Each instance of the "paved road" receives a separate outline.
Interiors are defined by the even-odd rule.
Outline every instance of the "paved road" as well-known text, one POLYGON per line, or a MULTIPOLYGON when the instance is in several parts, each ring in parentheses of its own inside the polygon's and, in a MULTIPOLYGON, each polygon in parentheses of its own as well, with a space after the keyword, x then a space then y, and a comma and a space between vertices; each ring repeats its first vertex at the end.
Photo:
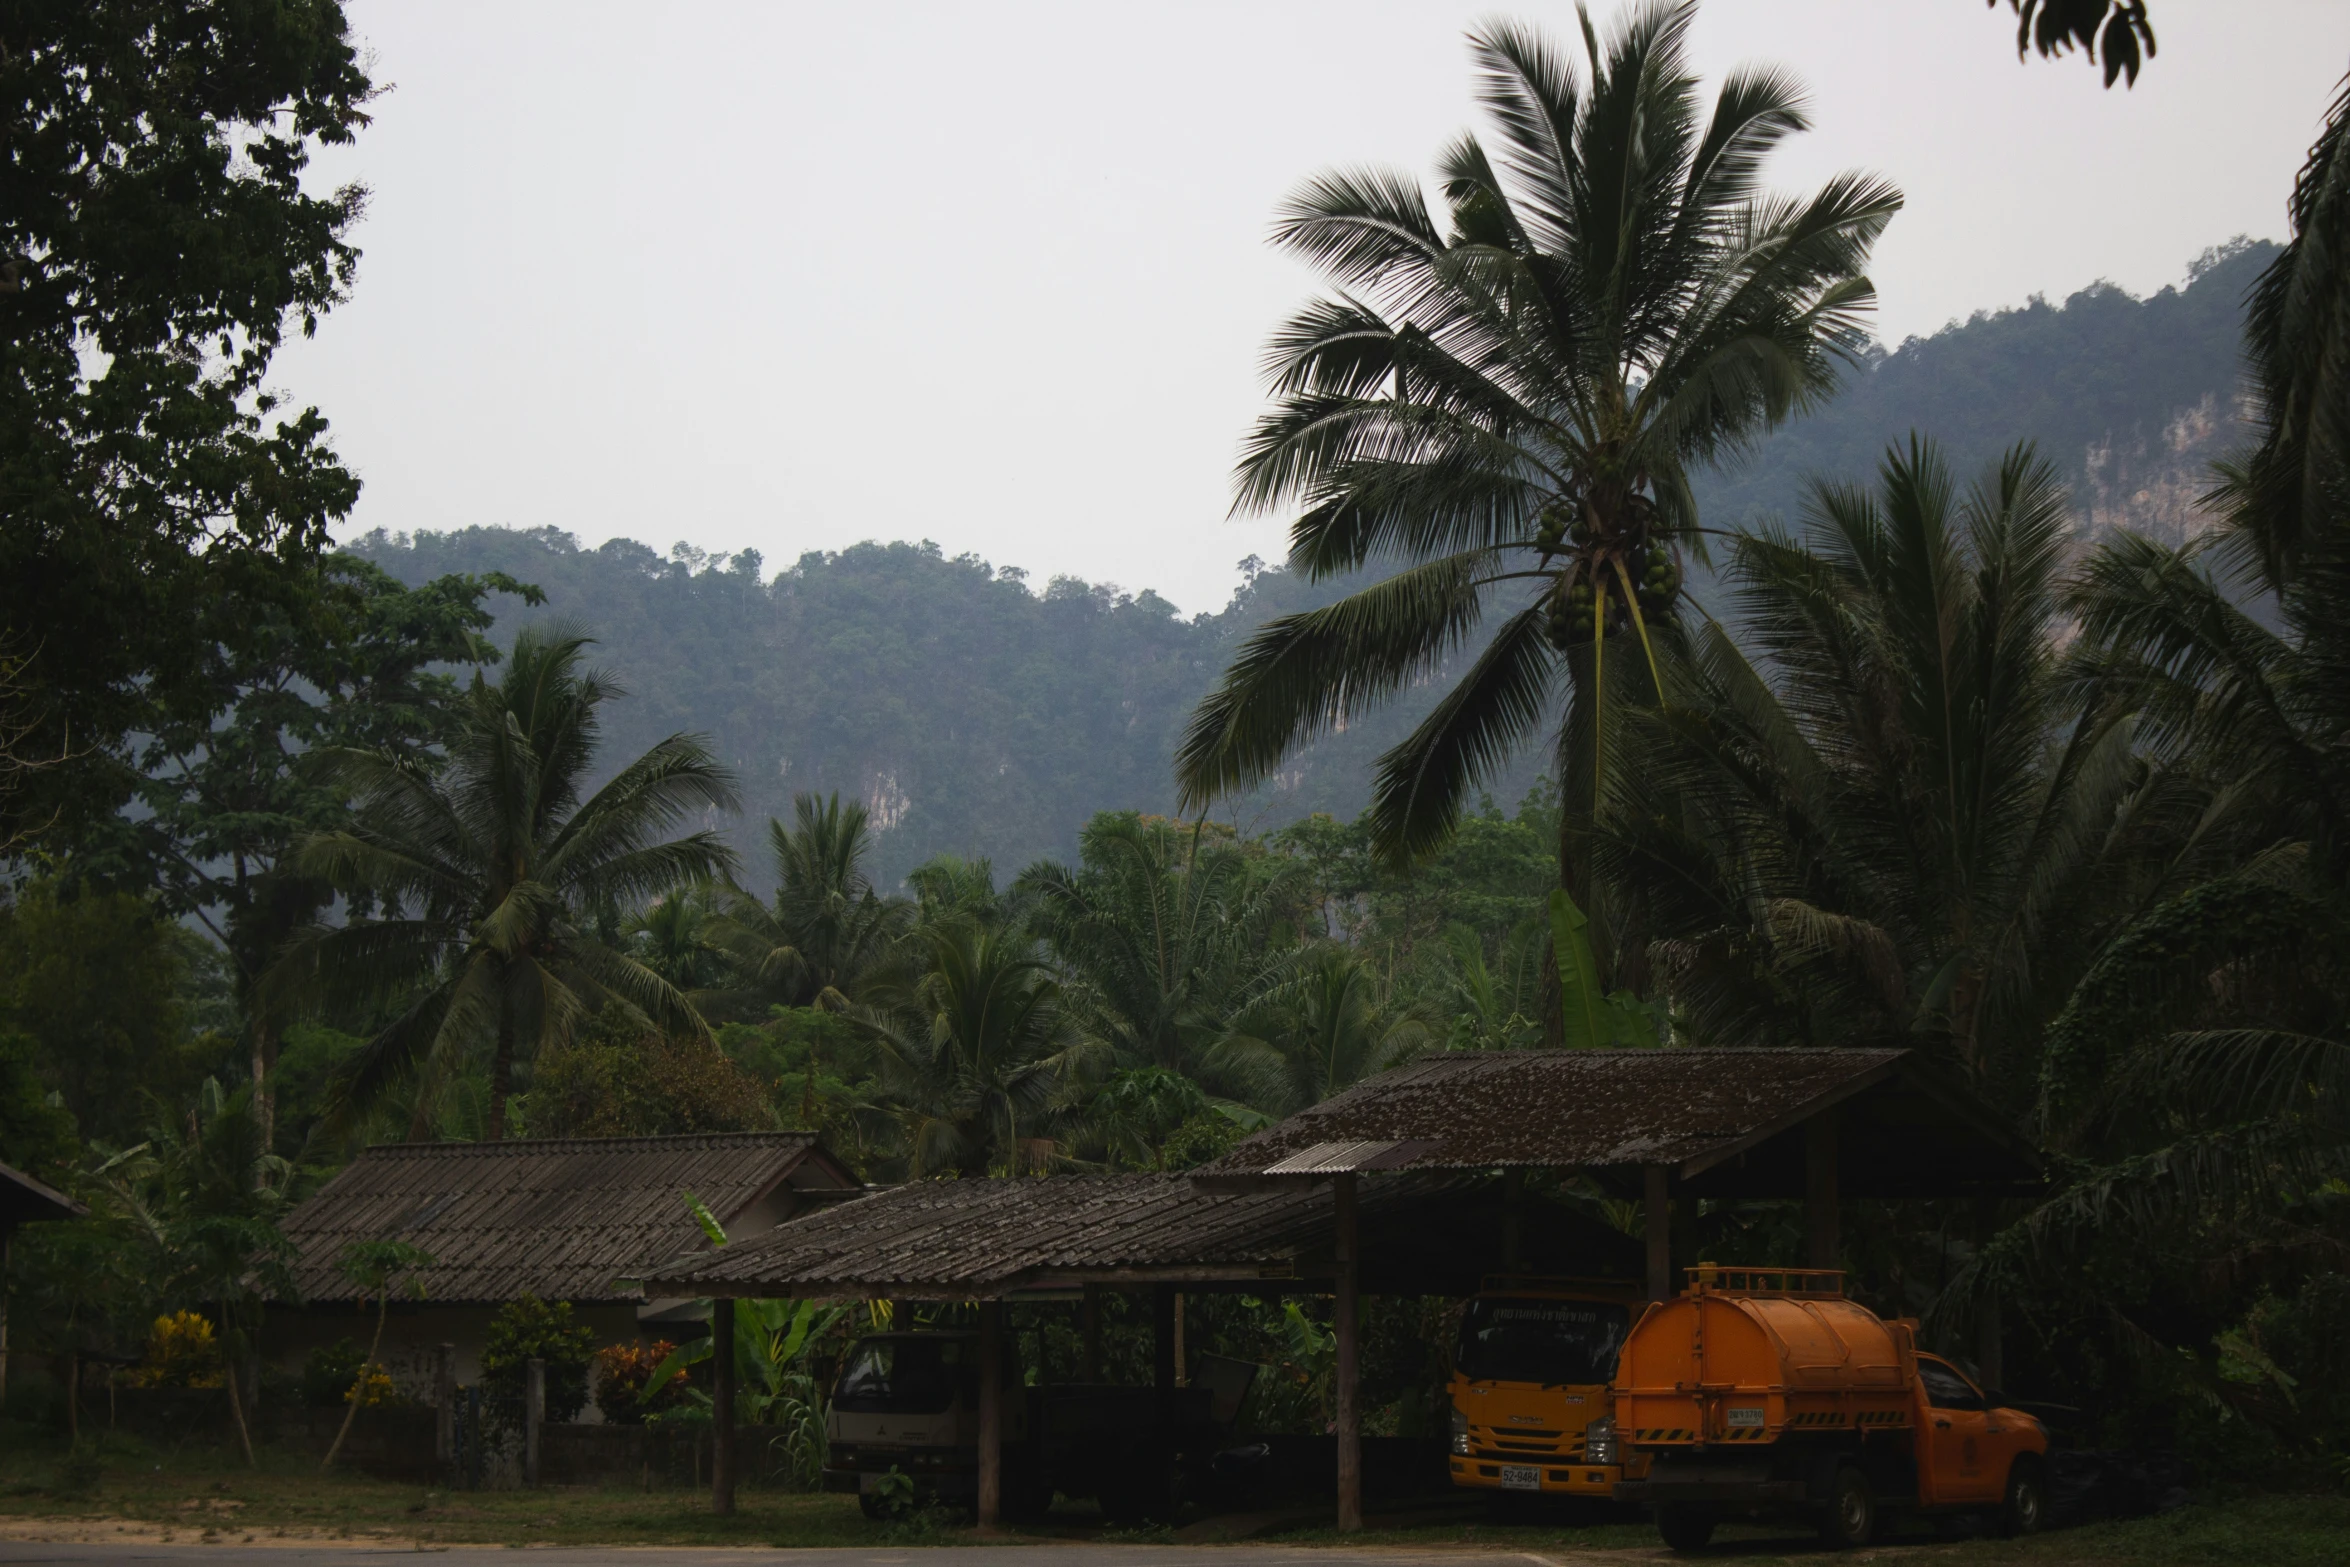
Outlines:
MULTIPOLYGON (((1593 1558, 1519 1552, 1307 1549, 1254 1546, 1071 1545, 1043 1546, 824 1549, 660 1548, 604 1549, 533 1548, 521 1555, 504 1547, 455 1547, 430 1551, 433 1560, 448 1567, 474 1567, 494 1562, 509 1567, 717 1567, 756 1563, 763 1567, 1570 1567, 1593 1558)), ((113 1542, 58 1544, 0 1540, 0 1564, 165 1564, 246 1559, 270 1567, 381 1567, 418 1562, 416 1547, 196 1544, 113 1542)))

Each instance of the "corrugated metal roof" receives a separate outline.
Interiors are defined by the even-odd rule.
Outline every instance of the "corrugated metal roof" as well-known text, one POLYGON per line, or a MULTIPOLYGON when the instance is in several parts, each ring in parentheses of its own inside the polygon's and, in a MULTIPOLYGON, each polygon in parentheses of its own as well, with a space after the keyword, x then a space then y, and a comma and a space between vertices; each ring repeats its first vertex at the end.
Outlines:
MULTIPOLYGON (((1140 1282, 1145 1273, 1214 1283, 1300 1276, 1329 1257, 1333 1201, 1328 1183, 1299 1182, 1273 1190, 1234 1194, 1201 1192, 1182 1175, 1132 1174, 918 1182, 826 1207, 751 1241, 688 1257, 647 1260, 646 1287, 657 1294, 749 1294, 974 1298, 1095 1279, 1140 1282)), ((1476 1180, 1438 1174, 1380 1181, 1364 1187, 1360 1208, 1366 1236, 1391 1219, 1408 1225, 1431 1203, 1468 1195, 1476 1180)), ((1481 1236, 1467 1271, 1496 1266, 1481 1236)))
POLYGON ((1911 1053, 1897 1050, 1672 1050, 1468 1052, 1432 1056, 1366 1081, 1245 1140, 1197 1174, 1207 1178, 1261 1173, 1320 1144, 1420 1142, 1429 1145, 1402 1167, 1412 1169, 1488 1169, 1513 1165, 1581 1168, 1698 1162, 1825 1103, 1859 1092, 1886 1076, 1911 1053))
POLYGON ((390 1145, 371 1148, 290 1215, 283 1228, 296 1247, 295 1276, 307 1301, 350 1301, 359 1293, 335 1267, 346 1246, 359 1240, 401 1240, 431 1252, 437 1263, 423 1274, 427 1300, 445 1303, 497 1303, 528 1295, 581 1302, 638 1298, 635 1289, 615 1282, 642 1258, 706 1244, 681 1194, 690 1191, 726 1223, 813 1158, 823 1173, 819 1186, 843 1185, 845 1176, 806 1131, 602 1139, 591 1138, 390 1145))

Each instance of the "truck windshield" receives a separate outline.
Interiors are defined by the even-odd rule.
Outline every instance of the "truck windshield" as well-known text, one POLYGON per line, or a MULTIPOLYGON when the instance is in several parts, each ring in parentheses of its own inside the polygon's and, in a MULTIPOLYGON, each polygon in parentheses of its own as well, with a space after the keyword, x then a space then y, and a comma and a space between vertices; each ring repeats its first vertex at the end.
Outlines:
POLYGON ((953 1400, 958 1384, 969 1379, 969 1348, 964 1340, 942 1336, 937 1338, 872 1338, 859 1343, 844 1366, 834 1392, 834 1407, 850 1413, 932 1414, 945 1411, 953 1400))
POLYGON ((1457 1367, 1470 1380, 1524 1382, 1549 1386, 1605 1383, 1611 1379, 1629 1326, 1625 1307, 1604 1302, 1483 1297, 1470 1301, 1462 1322, 1457 1367))

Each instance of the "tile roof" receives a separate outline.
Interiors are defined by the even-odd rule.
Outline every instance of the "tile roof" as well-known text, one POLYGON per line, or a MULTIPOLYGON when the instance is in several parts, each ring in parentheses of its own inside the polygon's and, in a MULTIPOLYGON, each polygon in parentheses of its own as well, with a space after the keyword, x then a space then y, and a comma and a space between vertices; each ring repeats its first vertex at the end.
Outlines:
POLYGON ((444 1303, 499 1303, 527 1294, 580 1302, 637 1299, 636 1289, 617 1280, 645 1256, 706 1244, 681 1194, 691 1191, 725 1223, 813 1160, 817 1186, 846 1185, 847 1177, 806 1131, 606 1139, 590 1138, 387 1145, 370 1148, 289 1216, 283 1228, 296 1247, 295 1275, 306 1301, 349 1301, 359 1293, 335 1266, 344 1249, 355 1240, 406 1240, 437 1259, 423 1275, 427 1300, 444 1303))

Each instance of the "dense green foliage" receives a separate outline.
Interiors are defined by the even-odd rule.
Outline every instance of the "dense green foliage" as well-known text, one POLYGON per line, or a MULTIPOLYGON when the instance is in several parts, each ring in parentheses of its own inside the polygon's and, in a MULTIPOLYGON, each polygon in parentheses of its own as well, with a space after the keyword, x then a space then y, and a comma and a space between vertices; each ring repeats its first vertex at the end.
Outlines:
MULTIPOLYGON (((93 1213, 22 1236, 7 1283, 28 1348, 74 1387, 81 1359, 160 1341, 159 1314, 201 1313, 237 1424, 263 1298, 290 1292, 282 1211, 370 1139, 808 1127, 873 1180, 1194 1167, 1261 1126, 1432 1048, 1901 1046, 1963 1078, 2048 1154, 2050 1183, 2031 1197, 1845 1203, 1852 1289, 1946 1346, 2008 1344, 2007 1380, 2067 1399, 2093 1439, 2176 1445, 2224 1472, 2338 1483, 2350 1430, 2340 1386, 2350 1325, 2350 652, 2350 95, 2297 185, 2290 246, 2215 251, 2184 288, 2138 303, 2107 289, 1978 320, 1868 361, 1830 398, 1890 191, 1844 179, 1810 200, 1751 207, 1760 158, 1802 120, 1783 78, 1735 74, 1707 125, 1678 56, 1687 7, 1654 4, 1588 40, 1587 80, 1532 35, 1494 25, 1477 39, 1502 166, 1461 142, 1433 212, 1410 181, 1334 175, 1297 199, 1282 233, 1346 287, 1285 328, 1272 410, 1243 463, 1252 499, 1303 506, 1291 571, 1258 568, 1225 612, 1183 620, 1164 601, 895 545, 808 556, 770 583, 757 561, 489 530, 366 541, 355 555, 306 561, 304 525, 262 508, 240 548, 278 563, 218 601, 238 622, 167 682, 99 661, 88 700, 137 808, 57 813, 0 908, 0 1155, 74 1191, 93 1213), (2247 290, 2253 451, 2222 471, 2218 519, 2111 499, 2202 485, 2202 461, 2238 427, 2229 343, 2247 290), (1712 536, 1720 615, 1686 613, 1679 559, 1712 536), (528 581, 598 637, 641 695, 589 669, 587 635, 542 621, 528 581), (1729 481, 1703 465, 1809 406, 1729 481), (1169 818, 1178 779, 1228 820, 1169 818), (1515 596, 1499 633, 1476 631, 1486 594, 1515 596), (752 871, 724 834, 765 835, 752 871)), ((276 24, 332 82, 246 194, 283 206, 306 145, 356 123, 336 10, 184 7, 146 34, 128 2, 40 25, 150 55, 276 24)), ((1321 1429, 1335 1361, 1320 1305, 1222 1296, 1195 1303, 1193 1344, 1269 1362, 1258 1428, 1321 1429)), ((753 1402, 794 1423, 793 1467, 817 1451, 817 1340, 836 1347, 858 1314, 751 1302, 736 1319, 753 1402)), ((1368 1312, 1372 1430, 1435 1430, 1445 1304, 1388 1299, 1368 1312)), ((484 1371, 508 1411, 530 1357, 560 1363, 551 1413, 579 1407, 591 1338, 559 1302, 501 1312, 484 1371)), ((1678 1198, 1674 1250, 1767 1266, 1800 1254, 1796 1205, 1678 1198)), ((297 203, 325 272, 249 280, 278 316, 323 307, 348 275, 340 206, 297 203)), ((430 1260, 386 1236, 341 1259, 375 1305, 377 1342, 313 1369, 364 1379, 392 1305, 430 1260)), ((1539 1196, 1630 1233, 1642 1217, 1575 1172, 1538 1172, 1539 1196)), ((2094 10, 2107 60, 2134 7, 2018 5, 2045 47, 2094 10)), ((201 373, 224 428, 260 415, 241 359, 201 373)), ((65 688, 0 644, 0 695, 65 688)), ((1139 1322, 1117 1305, 1110 1354, 1138 1371, 1139 1322)), ((689 1385, 658 1418, 708 1417, 689 1385)))
POLYGON ((305 191, 305 171, 316 148, 350 142, 374 90, 358 60, 339 1, 50 0, 11 6, 0 26, 0 144, 9 149, 0 183, 0 845, 65 817, 102 821, 137 780, 119 750, 126 737, 164 721, 202 721, 212 710, 215 662, 244 648, 250 608, 299 602, 308 565, 354 502, 359 484, 329 449, 317 409, 283 409, 262 382, 289 326, 308 333, 349 288, 359 254, 346 237, 364 208, 364 190, 305 191))

